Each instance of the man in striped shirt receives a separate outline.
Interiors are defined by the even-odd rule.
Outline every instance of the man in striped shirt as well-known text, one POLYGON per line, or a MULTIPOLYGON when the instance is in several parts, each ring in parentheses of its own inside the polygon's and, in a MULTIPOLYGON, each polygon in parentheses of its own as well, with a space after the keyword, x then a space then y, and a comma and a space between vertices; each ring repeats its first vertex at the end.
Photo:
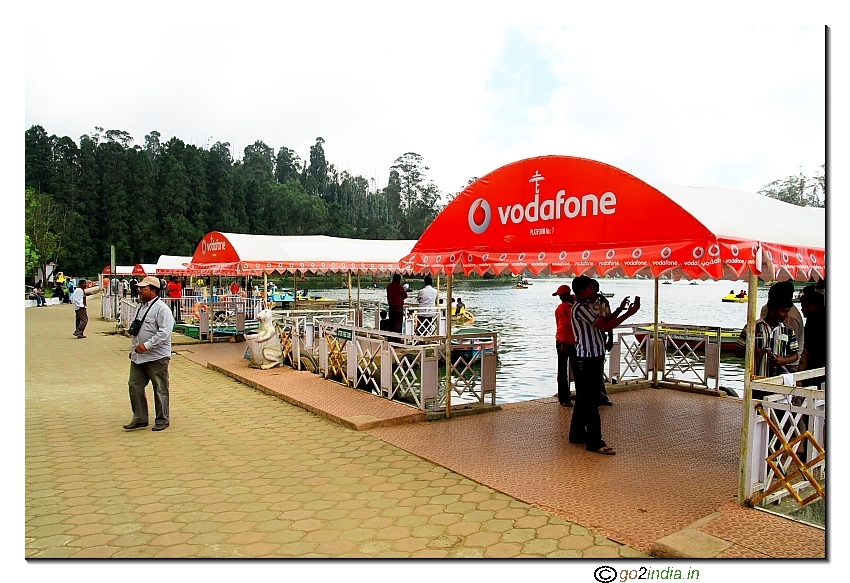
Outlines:
POLYGON ((597 294, 590 278, 583 275, 574 279, 572 288, 577 300, 572 310, 571 316, 576 343, 575 381, 576 391, 576 402, 570 426, 569 437, 570 443, 584 443, 588 451, 608 455, 614 455, 614 449, 605 443, 601 434, 601 421, 598 409, 601 394, 604 387, 605 331, 612 330, 640 309, 640 298, 636 296, 634 303, 629 306, 629 300, 626 296, 619 307, 609 316, 600 316, 593 308, 591 303, 597 294))
MULTIPOLYGON (((792 297, 773 297, 768 300, 766 315, 755 322, 754 356, 754 364, 753 375, 761 378, 776 376, 789 372, 787 367, 791 364, 798 361, 801 350, 794 330, 785 323, 792 305, 792 297)), ((745 327, 741 332, 736 345, 736 356, 744 358, 747 336, 745 327)), ((771 393, 753 389, 753 397, 757 399, 763 399, 771 393)))

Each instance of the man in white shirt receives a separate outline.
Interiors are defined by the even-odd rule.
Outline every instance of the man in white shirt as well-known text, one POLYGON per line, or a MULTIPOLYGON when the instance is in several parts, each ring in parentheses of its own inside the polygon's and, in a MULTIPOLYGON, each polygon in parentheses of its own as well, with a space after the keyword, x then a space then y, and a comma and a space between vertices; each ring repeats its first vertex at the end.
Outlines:
POLYGON ((75 289, 71 297, 71 303, 73 304, 75 312, 75 330, 73 334, 76 338, 85 338, 84 331, 87 325, 88 320, 87 313, 85 289, 87 286, 87 280, 81 279, 78 286, 75 289))
POLYGON ((416 331, 420 335, 434 335, 434 320, 437 314, 436 308, 437 292, 432 286, 433 281, 431 275, 426 275, 424 278, 425 287, 418 292, 417 299, 419 307, 419 324, 416 331))

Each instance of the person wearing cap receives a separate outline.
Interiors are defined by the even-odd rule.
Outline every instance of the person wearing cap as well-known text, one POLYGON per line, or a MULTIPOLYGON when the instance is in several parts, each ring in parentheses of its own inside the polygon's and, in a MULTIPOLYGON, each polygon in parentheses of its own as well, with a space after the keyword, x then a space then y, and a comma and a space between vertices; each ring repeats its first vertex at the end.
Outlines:
POLYGON ((129 356, 131 361, 128 384, 133 417, 130 423, 123 426, 125 430, 133 430, 145 427, 149 425, 148 406, 145 391, 148 382, 152 383, 156 416, 153 431, 162 431, 170 425, 169 402, 169 368, 171 352, 171 336, 174 323, 174 318, 170 309, 159 299, 160 281, 157 277, 147 276, 139 284, 138 289, 141 302, 137 310, 134 320, 139 321, 140 325, 136 335, 131 334, 132 344, 129 356))
POLYGON ((87 285, 86 279, 81 279, 78 285, 75 289, 71 297, 71 301, 75 310, 75 330, 73 334, 76 338, 86 338, 84 332, 88 322, 87 309, 87 302, 85 292, 87 285))
POLYGON ((567 407, 573 407, 570 386, 571 375, 570 365, 576 357, 575 342, 571 319, 571 312, 574 301, 569 285, 562 285, 551 295, 560 297, 561 302, 555 310, 556 332, 556 348, 558 361, 557 372, 558 398, 560 405, 567 407))
POLYGON ((614 455, 615 451, 602 440, 601 421, 598 409, 600 395, 604 387, 605 331, 614 329, 640 309, 640 298, 636 296, 634 303, 629 306, 628 295, 624 298, 620 306, 609 316, 601 316, 593 309, 592 303, 597 294, 590 277, 582 275, 574 279, 572 287, 577 300, 570 314, 576 341, 575 377, 576 401, 569 432, 569 443, 584 443, 587 451, 607 455, 614 455))

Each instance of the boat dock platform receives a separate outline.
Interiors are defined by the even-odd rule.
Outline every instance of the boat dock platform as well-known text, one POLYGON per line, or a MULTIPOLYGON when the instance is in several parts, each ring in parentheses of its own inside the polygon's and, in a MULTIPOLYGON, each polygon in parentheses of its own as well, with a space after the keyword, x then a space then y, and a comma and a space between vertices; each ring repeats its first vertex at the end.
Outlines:
POLYGON ((244 343, 203 344, 175 334, 171 368, 172 424, 164 433, 120 429, 131 418, 126 388, 128 339, 115 333, 114 323, 91 318, 85 339, 73 339, 73 309, 62 305, 26 311, 26 557, 209 557, 220 556, 405 557, 536 557, 825 558, 825 530, 736 504, 741 414, 740 400, 661 389, 645 389, 611 394, 614 406, 601 408, 604 437, 618 451, 616 456, 594 455, 566 441, 572 409, 560 407, 554 398, 502 405, 498 411, 428 422, 421 411, 328 381, 312 373, 283 368, 264 371, 248 368, 244 343))

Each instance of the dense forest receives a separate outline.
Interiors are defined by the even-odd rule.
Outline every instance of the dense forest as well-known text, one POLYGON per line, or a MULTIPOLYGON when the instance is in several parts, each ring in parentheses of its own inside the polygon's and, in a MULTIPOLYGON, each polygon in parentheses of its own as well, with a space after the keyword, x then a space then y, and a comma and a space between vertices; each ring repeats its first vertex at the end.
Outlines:
POLYGON ((326 160, 322 137, 317 138, 306 160, 286 146, 276 150, 259 140, 244 149, 242 160, 235 159, 228 143, 217 142, 205 149, 174 138, 162 143, 160 133, 152 130, 140 147, 126 131, 96 129, 78 140, 49 134, 40 126, 33 126, 25 132, 26 260, 29 279, 35 267, 54 261, 65 274, 92 275, 110 263, 110 244, 116 247, 116 264, 155 263, 160 255, 192 255, 200 239, 209 231, 279 235, 304 235, 321 234, 351 238, 378 239, 417 239, 441 209, 441 192, 426 176, 428 169, 420 155, 411 152, 401 155, 390 168, 388 183, 380 188, 362 176, 340 171, 326 160))
MULTIPOLYGON (((155 263, 160 255, 192 255, 200 239, 209 231, 279 235, 322 234, 350 238, 377 239, 417 239, 442 209, 441 191, 426 175, 428 168, 419 154, 409 152, 399 156, 389 170, 389 178, 385 187, 337 168, 326 160, 321 136, 311 146, 306 160, 286 146, 276 150, 259 140, 245 148, 241 160, 235 159, 228 143, 217 142, 206 148, 188 144, 175 137, 162 144, 159 132, 151 130, 140 147, 126 131, 96 129, 80 137, 79 143, 68 137, 51 136, 39 125, 25 131, 25 271, 30 281, 37 267, 53 262, 66 274, 91 276, 110 263, 110 245, 115 245, 117 264, 155 263)), ((825 165, 811 178, 802 173, 772 182, 759 190, 761 194, 802 206, 825 206, 825 165)))

